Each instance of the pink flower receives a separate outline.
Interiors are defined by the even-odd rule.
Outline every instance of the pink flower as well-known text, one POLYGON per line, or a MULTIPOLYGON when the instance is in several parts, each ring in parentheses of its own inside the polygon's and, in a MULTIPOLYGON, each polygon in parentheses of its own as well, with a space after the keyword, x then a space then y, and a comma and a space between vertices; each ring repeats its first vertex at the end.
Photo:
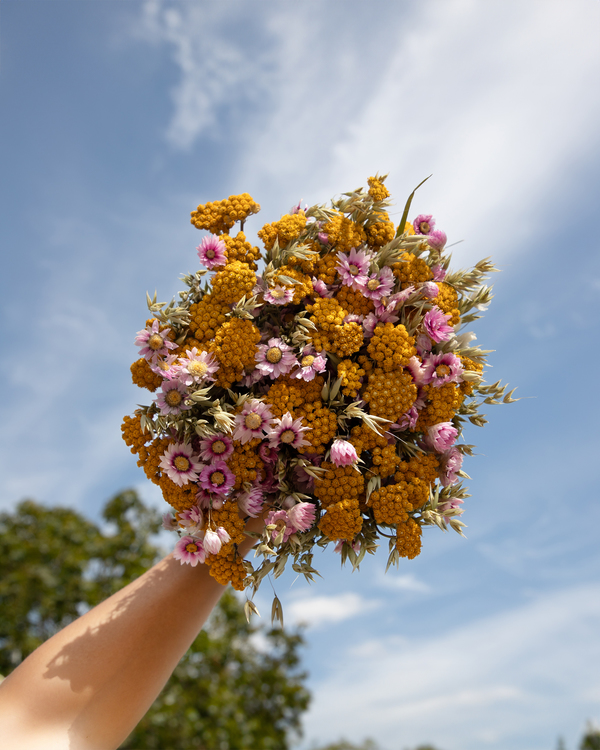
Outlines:
POLYGON ((214 555, 218 554, 221 549, 222 542, 218 534, 214 531, 207 529, 204 535, 203 545, 206 552, 214 555))
POLYGON ((272 524, 276 526, 271 532, 272 539, 275 540, 283 530, 283 536, 282 543, 285 543, 296 530, 295 526, 291 522, 286 511, 284 510, 279 510, 277 511, 270 511, 266 519, 266 525, 270 525, 272 524))
POLYGON ((243 491, 237 498, 238 505, 240 509, 245 516, 256 517, 262 512, 264 504, 264 494, 259 486, 253 486, 251 489, 243 491))
POLYGON ((359 541, 354 541, 350 543, 344 540, 341 540, 336 543, 334 550, 335 553, 341 554, 344 545, 348 545, 348 547, 352 549, 355 553, 359 554, 361 546, 359 541))
POLYGON ((299 365, 291 347, 286 344, 279 338, 271 338, 266 345, 260 345, 256 354, 257 368, 261 373, 269 375, 271 379, 275 379, 281 375, 286 374, 295 366, 299 365))
POLYGON ((174 354, 167 354, 165 357, 158 358, 154 361, 149 361, 150 368, 154 373, 159 375, 164 379, 172 379, 178 377, 178 367, 176 364, 178 357, 174 354))
POLYGON ((241 412, 235 416, 233 439, 245 443, 255 438, 263 438, 269 431, 273 417, 269 406, 265 403, 256 399, 252 399, 245 402, 241 412))
POLYGON ((461 469, 463 461, 463 453, 455 446, 453 446, 443 453, 441 457, 441 473, 440 478, 441 484, 445 487, 456 483, 458 479, 458 473, 461 469))
POLYGON ((317 237, 320 243, 327 246, 329 238, 327 234, 323 232, 318 232, 317 237))
POLYGON ((442 422, 428 428, 426 439, 426 443, 439 453, 443 453, 451 448, 458 434, 458 430, 453 426, 451 422, 442 422))
POLYGON ((433 281, 443 281, 445 278, 447 273, 441 264, 437 264, 431 267, 433 275, 433 281))
POLYGON ((233 452, 233 443, 230 438, 222 434, 217 434, 203 439, 200 443, 200 456, 205 462, 210 463, 216 460, 226 461, 233 452))
POLYGON ((181 564, 186 563, 194 567, 199 563, 204 563, 206 555, 201 541, 190 536, 184 536, 176 543, 173 554, 174 559, 180 560, 181 564))
POLYGON ((422 324, 426 334, 436 343, 446 341, 454 334, 454 330, 452 326, 448 325, 448 321, 451 316, 442 312, 439 307, 435 306, 425 314, 422 324))
POLYGON ((422 284, 419 290, 422 296, 428 299, 432 299, 438 296, 439 292, 439 287, 435 283, 431 281, 427 281, 422 284))
POLYGON ((299 369, 293 372, 293 376, 298 379, 302 379, 307 382, 313 380, 316 374, 325 371, 327 362, 326 356, 319 354, 314 349, 308 348, 302 351, 302 357, 299 364, 299 369))
POLYGON ((303 432, 311 429, 307 426, 302 426, 302 422, 301 418, 294 420, 289 412, 286 412, 281 419, 277 419, 274 426, 269 430, 268 434, 269 444, 273 449, 280 445, 286 445, 295 448, 299 448, 311 444, 303 438, 303 432))
POLYGON ((419 413, 417 408, 413 404, 408 411, 403 414, 400 418, 397 426, 400 431, 409 430, 414 430, 417 422, 419 413))
POLYGON ((202 467, 198 459, 198 456, 194 455, 193 450, 191 445, 183 443, 171 443, 161 458, 159 464, 160 467, 174 483, 181 487, 191 481, 196 481, 199 473, 202 467))
POLYGON ((178 512, 177 516, 179 523, 179 525, 187 529, 190 533, 199 532, 203 526, 203 514, 201 509, 197 506, 193 506, 189 509, 178 512))
POLYGON ((272 464, 277 462, 277 451, 269 446, 268 443, 262 443, 259 448, 259 454, 264 463, 272 464))
POLYGON ((220 526, 216 528, 216 532, 219 537, 219 538, 223 544, 227 544, 230 540, 230 536, 226 529, 224 527, 220 526))
POLYGON ((432 342, 430 338, 425 334, 418 334, 415 342, 416 346, 417 352, 421 357, 428 353, 432 350, 432 342))
POLYGON ((416 234, 429 235, 435 226, 435 221, 432 215, 418 215, 413 222, 413 227, 416 234))
POLYGON ((465 511, 459 507, 465 502, 462 499, 453 498, 446 502, 441 504, 438 508, 439 512, 443 514, 446 511, 451 510, 456 510, 459 512, 451 514, 453 516, 457 516, 461 515, 465 511))
POLYGON ((235 484, 235 476, 224 461, 217 461, 212 465, 204 467, 200 473, 198 481, 201 487, 205 490, 222 496, 228 494, 235 484))
POLYGON ((335 439, 332 445, 330 454, 332 462, 337 466, 346 466, 354 464, 358 461, 358 456, 355 447, 348 441, 340 439, 335 439))
POLYGON ((161 391, 156 398, 156 403, 163 415, 176 415, 191 408, 191 405, 186 405, 185 400, 189 394, 185 386, 177 380, 167 380, 162 382, 161 391))
POLYGON ((423 360, 422 384, 431 384, 437 388, 448 382, 462 382, 462 374, 464 370, 460 359, 452 353, 432 354, 423 360))
POLYGON ((441 230, 434 230, 428 233, 427 241, 429 246, 437 250, 442 250, 446 244, 447 240, 447 234, 441 230))
POLYGON ((306 204, 303 210, 302 205, 302 199, 300 199, 300 201, 291 208, 289 213, 293 215, 298 213, 302 211, 303 212, 307 210, 308 206, 306 204))
POLYGON ((176 519, 171 513, 167 512, 162 515, 162 528, 169 531, 177 530, 179 527, 176 519))
POLYGON ((263 294, 264 301, 274 305, 282 306, 292 301, 294 296, 294 289, 290 287, 286 287, 281 285, 277 285, 267 289, 263 294))
POLYGON ((375 311, 382 321, 383 322, 396 322, 389 320, 383 320, 383 318, 386 314, 390 315, 394 312, 400 309, 415 291, 414 285, 409 287, 388 297, 384 297, 379 300, 375 300, 375 311))
POLYGON ((338 262, 336 266, 336 269, 344 285, 350 286, 354 289, 359 289, 368 282, 368 272, 371 259, 371 255, 363 251, 358 251, 353 247, 348 255, 341 251, 337 253, 338 262))
POLYGON ((219 368, 219 366, 213 354, 204 351, 200 352, 195 346, 192 349, 187 351, 185 356, 180 358, 177 368, 178 379, 187 386, 207 380, 211 381, 215 380, 213 376, 219 368))
POLYGON ((288 516, 289 520, 296 530, 301 531, 306 531, 313 526, 316 516, 316 508, 313 503, 305 502, 298 503, 288 510, 288 516))
POLYGON ((225 266, 227 262, 226 247, 224 241, 211 234, 205 237, 197 248, 198 255, 201 263, 211 270, 220 267, 225 266))
POLYGON ((135 345, 140 347, 139 354, 155 364, 158 357, 167 355, 169 350, 176 348, 176 344, 167 338, 171 328, 165 328, 161 331, 158 319, 154 319, 151 325, 140 331, 136 334, 135 345))
POLYGON ((312 283, 314 291, 321 297, 333 297, 333 292, 329 290, 327 284, 323 281, 312 276, 312 283))
POLYGON ((425 384, 424 379, 424 375, 422 362, 415 356, 412 356, 406 366, 406 368, 411 374, 413 378, 414 383, 419 386, 425 384))
POLYGON ((365 297, 375 300, 379 300, 383 297, 387 297, 391 292, 395 284, 395 280, 393 272, 391 268, 384 266, 378 272, 371 274, 361 290, 365 297))

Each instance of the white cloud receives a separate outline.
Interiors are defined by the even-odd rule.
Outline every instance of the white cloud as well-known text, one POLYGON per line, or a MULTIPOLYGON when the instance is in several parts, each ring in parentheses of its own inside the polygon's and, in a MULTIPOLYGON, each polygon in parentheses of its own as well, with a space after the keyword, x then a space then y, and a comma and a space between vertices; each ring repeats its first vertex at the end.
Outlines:
POLYGON ((380 602, 373 600, 368 600, 353 592, 343 593, 344 594, 315 596, 310 595, 295 599, 285 605, 284 618, 294 624, 307 624, 314 627, 341 622, 366 613, 380 606, 380 602))
POLYGON ((314 700, 307 719, 307 738, 318 737, 323 741, 343 734, 358 737, 369 735, 391 748, 428 741, 450 750, 476 750, 484 741, 488 747, 527 747, 531 750, 541 749, 544 736, 539 727, 546 727, 549 740, 573 727, 595 711, 594 700, 600 685, 597 669, 600 647, 597 637, 600 620, 600 587, 596 585, 552 593, 521 607, 447 632, 432 640, 378 639, 378 643, 351 648, 332 674, 316 685, 314 700))
POLYGON ((431 587, 426 583, 418 579, 415 575, 410 573, 401 575, 396 575, 388 571, 387 573, 380 575, 377 581, 378 587, 408 592, 425 593, 431 592, 431 587))

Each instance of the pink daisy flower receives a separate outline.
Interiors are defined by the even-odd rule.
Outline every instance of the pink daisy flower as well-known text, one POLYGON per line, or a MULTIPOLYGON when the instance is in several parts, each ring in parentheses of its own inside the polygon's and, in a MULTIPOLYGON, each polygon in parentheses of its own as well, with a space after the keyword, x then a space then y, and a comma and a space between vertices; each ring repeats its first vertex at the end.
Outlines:
POLYGON ((285 543, 296 530, 295 526, 291 522, 286 511, 284 510, 278 510, 276 511, 270 511, 266 519, 266 525, 275 525, 275 528, 271 532, 272 539, 275 540, 283 530, 283 538, 282 542, 285 543))
POLYGON ((425 315, 422 323, 425 333, 436 343, 447 341, 454 333, 454 328, 447 323, 451 316, 442 312, 438 306, 433 306, 425 315))
POLYGON ((441 230, 434 230, 428 233, 427 241, 430 247, 440 251, 443 249, 447 241, 447 237, 446 233, 441 230))
POLYGON ((419 386, 426 384, 424 380, 424 375, 423 364, 416 356, 412 356, 406 366, 406 369, 411 373, 414 383, 419 386))
POLYGON ((243 491, 238 497, 237 501, 240 509, 245 516, 256 517, 262 512, 264 504, 264 494, 261 488, 257 486, 253 486, 251 489, 243 491))
POLYGON ((260 445, 259 450, 259 454, 261 458, 265 463, 270 464, 276 463, 277 459, 277 451, 272 448, 265 442, 260 445))
POLYGON ((204 521, 202 510, 198 507, 192 505, 192 508, 181 511, 177 514, 179 525, 187 529, 189 533, 193 535, 199 533, 202 529, 204 521))
POLYGON ((150 369, 156 374, 160 375, 164 379, 172 379, 177 377, 178 371, 176 363, 178 357, 174 354, 168 354, 161 358, 157 358, 155 362, 149 361, 150 369))
POLYGON ((458 430, 453 426, 451 422, 442 422, 428 428, 426 438, 426 443, 438 453, 443 453, 451 448, 458 434, 458 430))
POLYGON ((311 444, 303 438, 303 433, 311 428, 303 426, 301 418, 294 420, 289 412, 286 412, 281 419, 275 420, 275 426, 270 429, 267 436, 271 447, 275 448, 280 445, 287 445, 296 448, 303 447, 311 444))
POLYGON ((161 390, 155 402, 163 415, 176 415, 191 408, 191 405, 186 405, 185 400, 188 396, 188 392, 185 386, 177 380, 167 380, 162 382, 161 390))
POLYGON ((170 443, 165 452, 161 457, 159 465, 163 472, 176 484, 181 487, 191 481, 193 482, 197 480, 199 472, 202 467, 196 455, 194 453, 191 445, 184 443, 170 443))
POLYGON ((327 362, 326 356, 322 354, 318 354, 315 350, 308 348, 303 350, 299 365, 299 369, 293 372, 293 378, 302 379, 307 382, 313 380, 316 374, 325 371, 327 362))
POLYGON ((175 517, 171 513, 167 512, 162 515, 162 528, 168 531, 178 530, 179 526, 175 517))
POLYGON ((375 312, 381 319, 386 313, 390 314, 398 311, 411 296, 415 290, 414 286, 410 286, 388 297, 383 297, 379 300, 375 299, 375 312))
POLYGON ((341 251, 337 253, 338 262, 336 266, 336 269, 344 285, 350 286, 354 289, 359 289, 367 283, 369 267, 371 259, 371 255, 364 251, 358 251, 353 247, 348 255, 341 251))
POLYGON ((419 290, 422 296, 428 299, 432 299, 438 296, 439 292, 439 288, 438 285, 431 281, 427 281, 422 284, 419 290))
POLYGON ((401 416, 397 425, 398 431, 414 430, 418 419, 419 413, 417 408, 413 405, 410 409, 401 416))
POLYGON ((456 483, 458 479, 458 473, 461 469, 463 461, 463 454, 456 446, 452 446, 451 448, 443 453, 441 457, 441 469, 440 482, 445 487, 456 483))
POLYGON ((434 354, 423 360, 422 380, 422 384, 431 384, 435 387, 439 387, 448 382, 462 382, 462 374, 464 370, 460 359, 452 353, 443 353, 439 354, 434 354))
POLYGON ((280 285, 275 286, 267 289, 263 294, 264 301, 274 305, 281 306, 287 304, 293 300, 294 294, 293 288, 287 287, 280 285))
POLYGON ((435 221, 432 215, 418 215, 413 222, 413 227, 416 234, 429 235, 435 226, 435 221))
POLYGON ((441 264, 437 264, 431 267, 433 275, 433 281, 443 281, 445 278, 447 273, 441 264))
POLYGON ((194 346, 185 356, 180 358, 177 368, 178 379, 186 386, 208 380, 213 381, 219 366, 213 354, 208 352, 200 351, 194 346))
POLYGON ((333 292, 329 288, 325 282, 312 276, 312 285, 315 292, 321 297, 333 297, 333 292))
POLYGON ((153 363, 157 362, 157 358, 167 355, 169 350, 176 348, 176 344, 167 338, 171 328, 166 328, 161 331, 159 321, 155 318, 153 323, 137 333, 135 340, 135 345, 140 347, 139 354, 153 363))
POLYGON ((255 438, 264 438, 270 428, 273 417, 269 406, 265 403, 256 399, 252 399, 245 402, 241 412, 235 416, 233 439, 245 443, 255 438))
POLYGON ((261 373, 269 375, 271 379, 275 379, 281 375, 286 374, 295 366, 299 365, 291 347, 286 344, 279 338, 271 338, 266 345, 260 345, 256 354, 257 368, 261 373))
POLYGON ((385 266, 379 271, 371 275, 361 290, 365 297, 374 300, 379 300, 383 297, 387 297, 391 292, 395 283, 395 278, 391 268, 385 266))
POLYGON ((213 465, 203 467, 198 478, 198 482, 202 489, 221 496, 226 495, 230 492, 235 483, 235 476, 224 461, 216 461, 213 465))
POLYGON ((335 439, 331 447, 331 453, 330 451, 331 461, 337 466, 346 466, 354 464, 358 462, 358 456, 355 447, 348 441, 340 439, 335 439))
POLYGON ((188 564, 194 567, 199 563, 205 563, 206 554, 201 541, 190 536, 184 536, 176 543, 173 554, 174 559, 180 560, 181 564, 188 564))
POLYGON ((230 438, 222 434, 217 434, 204 439, 200 443, 200 456, 205 462, 210 463, 217 460, 226 461, 229 456, 233 453, 233 443, 230 438))
POLYGON ((197 248, 198 255, 201 263, 211 270, 220 267, 225 266, 227 262, 226 247, 225 243, 212 234, 205 237, 197 248))
POLYGON ((291 507, 287 512, 289 520, 295 529, 299 531, 306 531, 312 527, 315 521, 316 515, 316 508, 314 504, 309 502, 300 502, 291 507))

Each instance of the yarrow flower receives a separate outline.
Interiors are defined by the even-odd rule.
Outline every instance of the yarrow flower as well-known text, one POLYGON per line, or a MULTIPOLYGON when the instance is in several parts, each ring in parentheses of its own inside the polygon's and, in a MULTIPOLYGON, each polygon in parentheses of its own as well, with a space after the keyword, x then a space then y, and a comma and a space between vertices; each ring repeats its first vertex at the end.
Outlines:
POLYGON ((440 353, 424 358, 422 372, 422 383, 427 385, 431 384, 435 387, 439 387, 448 382, 462 382, 462 374, 464 370, 461 359, 452 353, 440 353))
POLYGON ((154 319, 152 323, 136 334, 135 345, 140 347, 139 354, 154 364, 159 357, 167 355, 169 350, 176 348, 176 344, 168 339, 167 337, 171 330, 170 328, 165 328, 161 331, 158 319, 154 319))
POLYGON ((222 434, 218 433, 202 440, 200 443, 200 457, 206 462, 211 462, 217 460, 221 460, 225 461, 233 452, 233 441, 228 437, 222 434))
POLYGON ((339 439, 335 439, 331 447, 331 461, 337 466, 347 466, 357 463, 359 458, 353 444, 345 440, 339 439))
POLYGON ((289 520, 296 530, 301 531, 306 531, 312 527, 315 521, 316 515, 316 508, 313 503, 305 502, 301 502, 292 506, 287 512, 289 520))
POLYGON ((426 436, 426 443, 439 453, 443 453, 450 449, 456 439, 458 432, 451 422, 443 422, 434 425, 428 428, 426 436))
POLYGON ((293 288, 287 287, 281 285, 277 285, 273 287, 269 287, 266 291, 263 292, 263 299, 270 304, 281 306, 289 303, 293 300, 294 294, 293 288))
POLYGON ((187 390, 183 384, 177 380, 165 380, 161 385, 162 392, 157 395, 156 403, 163 415, 176 415, 191 408, 191 405, 186 405, 185 400, 188 395, 187 390))
POLYGON ((233 439, 245 443, 255 438, 264 438, 270 428, 273 417, 269 405, 256 399, 252 399, 245 402, 241 412, 235 416, 233 439))
POLYGON ((202 467, 197 455, 194 454, 192 446, 186 443, 171 443, 161 458, 159 464, 160 467, 174 483, 181 487, 186 484, 196 481, 199 473, 202 467))
POLYGON ((293 377, 307 381, 311 381, 317 373, 325 372, 327 361, 325 354, 318 354, 314 349, 308 348, 303 350, 299 365, 299 369, 293 372, 293 377))
POLYGON ((203 467, 199 475, 198 483, 204 490, 219 495, 227 495, 233 487, 235 483, 235 476, 224 461, 216 461, 213 465, 203 467))
POLYGON ((225 266, 227 262, 226 246, 223 240, 218 239, 215 235, 212 234, 205 237, 197 248, 198 256, 202 264, 211 270, 225 266))
POLYGON ((367 283, 369 266, 371 259, 371 255, 364 251, 358 251, 353 247, 348 255, 341 251, 337 253, 338 262, 336 266, 336 269, 344 285, 350 286, 354 289, 359 289, 367 283))
POLYGON ((447 323, 451 316, 442 312, 438 306, 433 306, 425 315, 422 324, 426 334, 436 343, 447 341, 454 333, 454 328, 447 323))
POLYGON ((213 354, 204 351, 200 352, 195 346, 192 349, 187 351, 184 357, 179 358, 179 363, 176 368, 177 377, 183 384, 187 386, 204 381, 213 381, 219 366, 213 354))
POLYGON ((202 542, 198 539, 191 536, 184 536, 176 543, 173 554, 174 559, 180 560, 181 564, 188 564, 194 567, 199 563, 205 563, 206 554, 202 542))
POLYGON ((290 412, 286 412, 281 419, 277 419, 274 426, 269 430, 268 435, 269 443, 271 447, 275 448, 280 445, 287 445, 296 449, 311 444, 303 438, 303 433, 311 428, 302 425, 301 418, 294 420, 290 412))
POLYGON ((414 219, 413 223, 413 227, 416 234, 429 235, 435 226, 435 221, 432 215, 428 215, 420 214, 414 219))
POLYGON ((281 375, 286 374, 295 366, 298 364, 292 348, 286 344, 279 338, 271 338, 266 345, 260 345, 256 356, 257 368, 261 373, 269 375, 271 379, 275 379, 281 375))

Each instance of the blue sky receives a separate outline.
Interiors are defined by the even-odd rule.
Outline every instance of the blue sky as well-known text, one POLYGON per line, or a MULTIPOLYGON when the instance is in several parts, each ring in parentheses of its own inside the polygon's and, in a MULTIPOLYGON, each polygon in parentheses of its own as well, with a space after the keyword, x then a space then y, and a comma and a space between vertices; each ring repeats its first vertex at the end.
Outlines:
MULTIPOLYGON (((596 0, 430 0, 391 2, 253 0, 113 2, 5 0, 0 10, 1 202, 3 377, 1 507, 9 508, 28 495, 48 504, 65 503, 94 517, 108 497, 126 486, 136 486, 147 500, 163 506, 120 439, 120 421, 145 396, 129 383, 129 365, 136 356, 133 338, 146 319, 145 290, 167 299, 180 288, 179 274, 194 269, 199 234, 189 223, 189 212, 199 203, 246 190, 263 206, 249 233, 278 217, 301 198, 312 204, 363 184, 375 172, 385 173, 399 212, 409 191, 425 176, 434 173, 415 198, 414 213, 431 211, 456 245, 453 266, 464 266, 491 254, 503 272, 494 278, 496 296, 485 318, 473 326, 482 347, 492 349, 490 376, 518 387, 523 400, 509 407, 489 407, 490 425, 466 433, 480 454, 466 464, 472 495, 465 513, 468 540, 429 530, 421 557, 384 576, 384 555, 367 561, 359 574, 342 571, 331 552, 318 562, 324 578, 311 587, 285 576, 275 583, 289 622, 308 621, 306 659, 314 700, 306 721, 305 742, 372 736, 387 750, 397 750, 429 740, 444 750, 547 750, 561 733, 573 749, 587 718, 600 720, 600 559, 597 475, 599 246, 597 224, 600 177, 600 3, 596 0)), ((265 615, 271 606, 266 586, 257 603, 265 615)))

